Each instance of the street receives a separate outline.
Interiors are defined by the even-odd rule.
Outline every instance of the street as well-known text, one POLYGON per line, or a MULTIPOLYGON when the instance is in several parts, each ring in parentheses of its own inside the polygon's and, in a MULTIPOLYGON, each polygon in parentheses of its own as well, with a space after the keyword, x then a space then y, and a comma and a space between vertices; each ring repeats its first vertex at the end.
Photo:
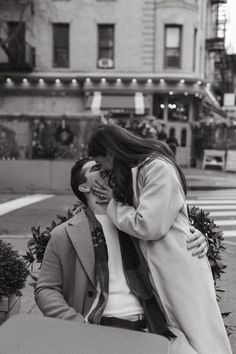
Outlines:
MULTIPOLYGON (((72 207, 76 200, 72 195, 37 195, 27 196, 20 194, 15 195, 11 194, 0 194, 0 238, 13 244, 15 249, 19 250, 24 254, 27 249, 27 242, 30 236, 30 231, 32 226, 39 227, 43 230, 50 225, 53 220, 57 221, 57 215, 65 216, 68 209, 72 207)), ((222 312, 231 312, 226 322, 233 328, 234 332, 230 337, 233 353, 236 353, 236 337, 235 333, 236 319, 236 281, 235 277, 236 259, 236 189, 222 189, 218 190, 193 190, 188 192, 187 199, 190 206, 194 205, 199 207, 206 211, 210 211, 210 215, 224 232, 224 243, 226 250, 223 255, 223 261, 227 265, 226 272, 219 283, 219 287, 225 290, 220 305, 222 312)), ((33 289, 28 284, 23 293, 22 302, 22 312, 30 312, 39 313, 33 301, 33 289)))

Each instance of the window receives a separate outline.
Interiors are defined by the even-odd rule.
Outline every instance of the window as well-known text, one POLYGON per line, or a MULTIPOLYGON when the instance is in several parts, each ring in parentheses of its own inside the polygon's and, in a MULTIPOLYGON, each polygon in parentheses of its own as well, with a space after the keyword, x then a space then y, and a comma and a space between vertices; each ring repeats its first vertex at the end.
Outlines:
POLYGON ((187 141, 187 132, 186 128, 183 128, 181 131, 181 147, 186 147, 187 141))
POLYGON ((189 115, 189 100, 185 97, 180 96, 182 95, 175 95, 177 96, 173 96, 169 97, 168 102, 168 121, 177 122, 184 122, 188 121, 189 115))
POLYGON ((23 22, 8 22, 8 32, 9 44, 10 58, 9 56, 10 61, 14 62, 15 63, 23 63, 25 60, 25 23, 23 22))
POLYGON ((114 25, 112 24, 101 24, 103 25, 98 25, 98 67, 109 68, 114 68, 114 25))
POLYGON ((181 62, 181 54, 182 26, 170 25, 166 25, 165 28, 165 60, 164 65, 165 63, 165 68, 180 68, 181 62))
POLYGON ((59 67, 63 68, 64 67, 69 67, 69 24, 53 24, 53 67, 59 67))
POLYGON ((197 37, 197 29, 195 29, 194 32, 193 48, 193 71, 195 71, 196 67, 196 53, 197 37))

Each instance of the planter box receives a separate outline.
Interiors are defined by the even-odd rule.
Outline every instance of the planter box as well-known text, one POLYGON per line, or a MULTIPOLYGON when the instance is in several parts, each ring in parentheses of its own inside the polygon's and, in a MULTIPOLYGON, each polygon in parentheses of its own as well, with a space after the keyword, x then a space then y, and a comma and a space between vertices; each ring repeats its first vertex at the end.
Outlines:
POLYGON ((10 296, 1 296, 0 299, 0 325, 4 322, 10 317, 20 312, 20 297, 19 297, 14 294, 10 296))
POLYGON ((70 182, 70 171, 75 161, 67 160, 60 161, 40 160, 0 160, 0 190, 4 192, 31 193, 39 192, 60 193, 71 193, 70 182))

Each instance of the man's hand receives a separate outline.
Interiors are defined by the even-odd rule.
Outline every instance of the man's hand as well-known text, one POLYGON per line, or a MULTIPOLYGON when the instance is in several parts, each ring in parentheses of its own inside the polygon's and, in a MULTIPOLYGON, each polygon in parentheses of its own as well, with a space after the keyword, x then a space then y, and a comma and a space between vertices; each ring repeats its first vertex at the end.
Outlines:
POLYGON ((191 235, 190 233, 190 238, 186 241, 188 245, 187 244, 187 249, 189 250, 193 250, 192 253, 193 256, 197 256, 196 255, 200 258, 206 256, 208 249, 208 244, 205 236, 198 230, 195 227, 191 226, 190 225, 190 229, 191 235))
POLYGON ((107 185, 102 184, 95 180, 96 186, 92 187, 91 189, 94 195, 95 195, 98 197, 97 204, 108 204, 112 197, 112 189, 107 185))

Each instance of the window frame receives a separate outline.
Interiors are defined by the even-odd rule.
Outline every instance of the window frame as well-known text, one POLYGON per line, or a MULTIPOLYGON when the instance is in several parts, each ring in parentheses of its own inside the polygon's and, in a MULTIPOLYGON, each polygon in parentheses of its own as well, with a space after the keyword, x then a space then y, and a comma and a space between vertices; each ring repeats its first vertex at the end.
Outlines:
POLYGON ((53 68, 70 68, 70 23, 54 22, 56 23, 52 23, 52 43, 53 41, 52 50, 52 64, 53 68), (64 26, 66 29, 66 26, 68 30, 67 37, 68 35, 67 42, 67 47, 60 47, 61 50, 63 48, 67 49, 67 65, 62 66, 56 64, 56 49, 58 49, 59 47, 56 48, 55 41, 55 30, 56 26, 64 26))
POLYGON ((181 69, 182 65, 182 45, 183 29, 183 25, 181 24, 165 24, 164 27, 164 68, 167 69, 181 69), (179 29, 179 46, 177 47, 168 47, 166 46, 167 36, 167 32, 168 28, 175 28, 179 29), (168 65, 167 62, 168 62, 167 57, 167 50, 170 49, 178 49, 179 51, 178 61, 179 61, 178 65, 168 65))
POLYGON ((25 21, 7 21, 7 35, 9 39, 16 29, 18 32, 14 37, 14 38, 9 41, 8 44, 10 52, 14 54, 16 53, 20 54, 20 59, 18 56, 14 56, 13 60, 19 60, 20 63, 23 63, 25 61, 26 35, 26 25, 25 21), (16 27, 20 27, 20 29, 18 28, 16 27))
POLYGON ((106 59, 111 59, 113 62, 113 66, 107 69, 114 69, 115 67, 115 24, 113 23, 98 23, 97 26, 97 66, 98 70, 100 68, 98 62, 99 64, 99 60, 104 58, 105 60, 105 57, 100 56, 100 52, 102 48, 104 50, 108 50, 111 48, 107 46, 100 46, 101 38, 100 33, 100 29, 103 27, 108 27, 112 28, 113 31, 112 36, 112 43, 113 41, 112 50, 112 57, 106 57, 106 59))
POLYGON ((197 51, 197 43, 198 33, 198 29, 196 28, 194 28, 193 41, 193 72, 197 71, 196 70, 196 66, 197 60, 196 61, 197 57, 196 59, 197 51))

